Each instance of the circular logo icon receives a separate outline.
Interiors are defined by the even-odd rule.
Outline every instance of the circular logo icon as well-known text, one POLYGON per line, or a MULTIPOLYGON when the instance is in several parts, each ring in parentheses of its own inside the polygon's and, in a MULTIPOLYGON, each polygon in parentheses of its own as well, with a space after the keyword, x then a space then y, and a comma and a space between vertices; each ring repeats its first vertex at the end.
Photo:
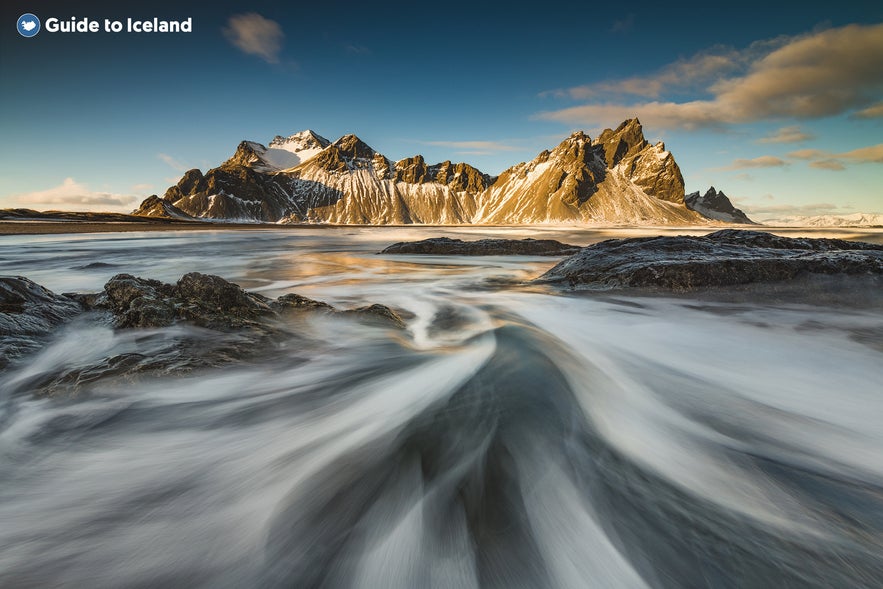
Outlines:
POLYGON ((30 13, 25 13, 18 18, 17 25, 17 29, 20 35, 30 38, 35 36, 40 30, 40 21, 38 17, 30 13))

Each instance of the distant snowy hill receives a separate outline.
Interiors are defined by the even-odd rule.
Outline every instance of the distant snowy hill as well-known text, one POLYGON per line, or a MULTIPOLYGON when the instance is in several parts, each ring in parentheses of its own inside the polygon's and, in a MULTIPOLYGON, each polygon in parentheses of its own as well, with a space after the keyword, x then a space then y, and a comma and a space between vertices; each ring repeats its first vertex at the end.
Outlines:
POLYGON ((762 224, 768 226, 805 227, 883 227, 883 213, 855 213, 845 215, 792 216, 788 216, 763 220, 762 224))

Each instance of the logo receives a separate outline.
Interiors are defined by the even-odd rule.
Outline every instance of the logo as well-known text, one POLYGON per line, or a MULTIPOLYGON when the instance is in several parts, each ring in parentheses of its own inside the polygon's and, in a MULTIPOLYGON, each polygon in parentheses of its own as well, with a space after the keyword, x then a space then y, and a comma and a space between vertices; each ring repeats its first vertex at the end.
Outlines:
POLYGON ((30 13, 25 13, 18 18, 17 25, 17 29, 20 35, 27 38, 34 37, 40 30, 40 21, 38 17, 30 13))

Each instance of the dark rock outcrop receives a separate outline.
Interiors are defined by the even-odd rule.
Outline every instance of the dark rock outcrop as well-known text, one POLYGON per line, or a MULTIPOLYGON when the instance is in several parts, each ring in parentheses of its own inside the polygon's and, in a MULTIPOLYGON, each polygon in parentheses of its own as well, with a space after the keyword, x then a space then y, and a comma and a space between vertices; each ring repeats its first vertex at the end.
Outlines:
POLYGON ((372 304, 372 305, 360 307, 350 310, 341 311, 340 314, 352 316, 363 323, 372 324, 385 327, 392 327, 398 329, 403 329, 407 326, 401 316, 387 306, 379 304, 372 304))
POLYGON ((0 345, 0 369, 12 359, 33 351, 39 348, 44 337, 55 328, 74 317, 82 311, 80 304, 72 298, 54 293, 24 277, 0 277, 0 345))
POLYGON ((400 242, 392 245, 379 252, 383 254, 411 254, 479 256, 500 255, 559 256, 571 255, 579 251, 581 247, 544 239, 537 240, 529 238, 520 240, 506 239, 483 239, 475 241, 467 241, 443 237, 411 242, 400 242))
POLYGON ((397 314, 386 306, 377 304, 341 312, 327 303, 291 293, 272 300, 255 293, 250 293, 218 276, 195 273, 187 273, 174 285, 124 274, 114 276, 105 286, 103 296, 93 300, 94 308, 107 308, 113 313, 115 325, 120 328, 145 327, 162 327, 183 322, 210 329, 224 331, 248 328, 266 329, 267 320, 302 312, 322 312, 346 314, 352 316, 385 317, 389 323, 402 328, 406 325, 397 314))
POLYGON ((643 287, 679 291, 754 283, 772 283, 809 275, 883 275, 883 245, 832 239, 788 238, 757 231, 723 230, 701 237, 686 236, 618 239, 606 241, 583 248, 580 252, 562 261, 539 278, 535 282, 596 289, 643 287))
POLYGON ((730 223, 749 224, 756 224, 741 210, 735 207, 723 191, 717 192, 713 186, 708 189, 704 195, 700 195, 699 191, 691 193, 685 196, 684 202, 689 209, 697 212, 705 217, 712 219, 730 223))

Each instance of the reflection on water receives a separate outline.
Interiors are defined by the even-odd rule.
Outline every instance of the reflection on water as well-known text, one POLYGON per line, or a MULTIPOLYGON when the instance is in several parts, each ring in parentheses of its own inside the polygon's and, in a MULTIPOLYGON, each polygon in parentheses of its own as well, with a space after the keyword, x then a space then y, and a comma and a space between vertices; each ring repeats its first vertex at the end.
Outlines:
MULTIPOLYGON (((405 334, 328 315, 290 320, 286 339, 232 362, 164 376, 109 370, 107 358, 161 359, 183 341, 204 352, 232 344, 234 336, 181 327, 146 332, 118 331, 85 319, 63 329, 37 354, 0 373, 0 587, 147 587, 879 587, 883 572, 883 402, 880 392, 883 318, 878 311, 758 302, 721 303, 649 297, 565 297, 542 291, 487 286, 536 276, 555 262, 544 258, 381 257, 374 253, 392 242, 439 233, 462 237, 468 231, 407 228, 82 236, 0 240, 0 273, 25 275, 57 291, 94 291, 118 271, 173 281, 189 270, 215 273, 270 296, 292 291, 344 306, 377 302, 399 308, 409 319, 405 334), (41 386, 62 372, 93 375, 77 384, 76 395, 39 396, 41 386)), ((547 236, 583 244, 610 236, 567 229, 547 236)), ((520 228, 479 232, 519 236, 520 228)))

